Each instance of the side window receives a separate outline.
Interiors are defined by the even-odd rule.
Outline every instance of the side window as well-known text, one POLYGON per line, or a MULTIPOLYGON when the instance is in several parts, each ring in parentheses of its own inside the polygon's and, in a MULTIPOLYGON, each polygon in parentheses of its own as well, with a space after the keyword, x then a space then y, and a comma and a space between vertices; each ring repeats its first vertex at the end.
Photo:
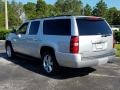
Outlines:
POLYGON ((26 34, 27 29, 28 25, 28 23, 24 23, 18 30, 17 33, 20 34, 26 34))
POLYGON ((29 35, 35 35, 39 32, 38 31, 40 25, 40 21, 35 21, 31 22, 31 25, 29 31, 29 35))
POLYGON ((71 25, 70 21, 71 23, 70 19, 57 19, 53 20, 45 20, 43 26, 43 30, 44 28, 43 32, 44 34, 51 35, 70 35, 71 33, 71 25))

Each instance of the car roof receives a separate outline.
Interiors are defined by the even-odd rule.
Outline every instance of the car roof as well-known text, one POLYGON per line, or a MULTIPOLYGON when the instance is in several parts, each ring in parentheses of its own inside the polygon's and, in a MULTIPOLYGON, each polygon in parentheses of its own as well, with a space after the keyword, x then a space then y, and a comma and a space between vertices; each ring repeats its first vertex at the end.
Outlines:
POLYGON ((65 19, 78 18, 83 19, 87 18, 94 19, 105 19, 101 17, 91 16, 77 16, 65 15, 61 15, 59 16, 55 16, 49 17, 37 18, 29 20, 26 20, 26 22, 35 21, 42 20, 46 20, 59 19, 65 19))

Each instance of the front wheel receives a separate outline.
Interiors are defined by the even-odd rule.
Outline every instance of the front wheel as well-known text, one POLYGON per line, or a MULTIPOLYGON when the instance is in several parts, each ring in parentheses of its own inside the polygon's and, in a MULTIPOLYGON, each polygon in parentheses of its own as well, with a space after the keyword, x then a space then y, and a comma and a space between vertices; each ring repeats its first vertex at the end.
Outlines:
POLYGON ((56 60, 55 55, 51 52, 50 52, 46 51, 48 52, 43 52, 42 57, 42 67, 45 74, 50 75, 55 74, 58 70, 59 72, 59 66, 56 60))
POLYGON ((12 47, 11 44, 7 44, 9 45, 6 45, 6 53, 8 57, 9 58, 13 58, 14 56, 14 52, 12 47))

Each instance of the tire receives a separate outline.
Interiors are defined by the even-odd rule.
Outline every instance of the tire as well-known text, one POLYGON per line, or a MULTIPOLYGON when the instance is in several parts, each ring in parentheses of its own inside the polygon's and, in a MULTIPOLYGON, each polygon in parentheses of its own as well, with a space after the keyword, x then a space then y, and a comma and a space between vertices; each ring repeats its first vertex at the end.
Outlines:
POLYGON ((14 58, 15 54, 14 52, 11 44, 7 44, 6 47, 6 53, 8 58, 14 58))
POLYGON ((42 66, 43 72, 47 75, 52 75, 57 74, 58 71, 59 73, 59 68, 60 68, 56 60, 54 53, 49 51, 44 51, 42 54, 42 66))

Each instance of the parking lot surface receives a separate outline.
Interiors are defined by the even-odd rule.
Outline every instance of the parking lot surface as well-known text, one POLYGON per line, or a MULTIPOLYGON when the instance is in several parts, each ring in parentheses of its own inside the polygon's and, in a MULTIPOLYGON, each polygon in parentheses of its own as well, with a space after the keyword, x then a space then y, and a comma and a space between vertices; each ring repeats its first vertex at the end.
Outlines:
POLYGON ((38 62, 32 61, 35 60, 28 57, 16 57, 15 59, 11 59, 11 60, 6 57, 5 51, 1 49, 0 52, 0 90, 120 90, 120 59, 118 58, 116 58, 114 63, 104 64, 106 65, 92 67, 86 68, 78 69, 62 68, 62 70, 59 75, 52 76, 48 76, 44 75, 40 67, 40 63, 38 62))

